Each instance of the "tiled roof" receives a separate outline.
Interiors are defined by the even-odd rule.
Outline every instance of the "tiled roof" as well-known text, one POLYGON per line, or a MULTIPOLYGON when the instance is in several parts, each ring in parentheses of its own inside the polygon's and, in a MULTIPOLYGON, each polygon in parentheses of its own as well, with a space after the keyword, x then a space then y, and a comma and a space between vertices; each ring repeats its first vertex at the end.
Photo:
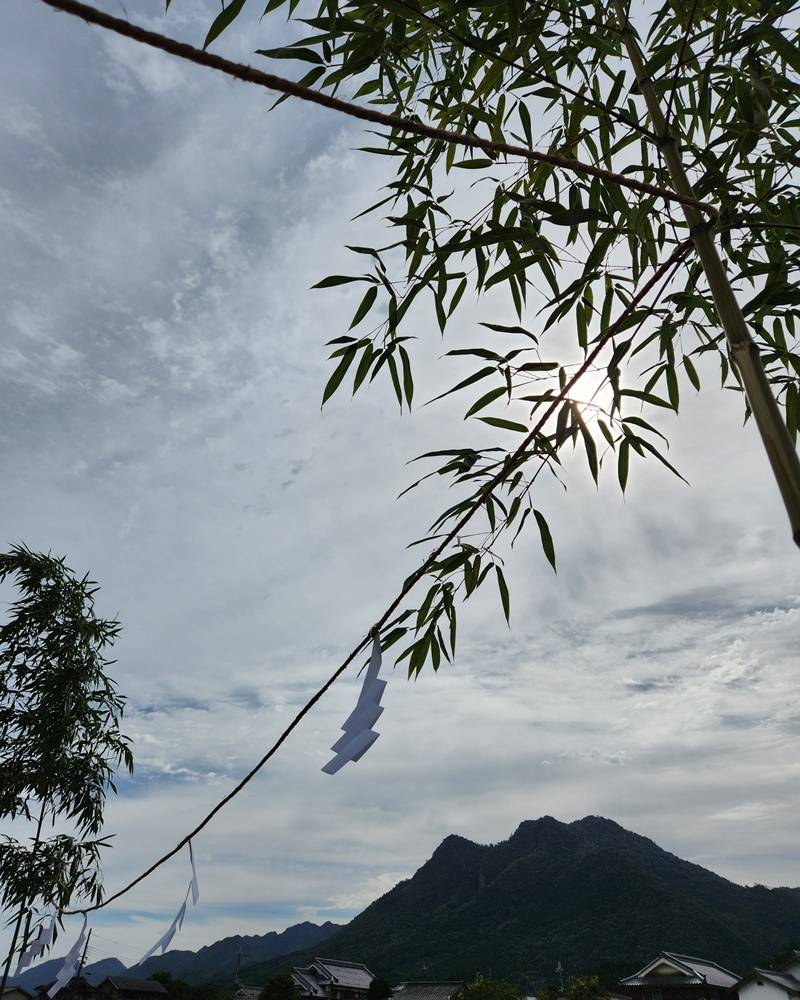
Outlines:
POLYGON ((664 952, 664 955, 684 964, 697 974, 703 977, 708 984, 725 988, 733 988, 740 979, 737 975, 713 962, 704 959, 672 953, 664 952))
POLYGON ((629 986, 645 986, 655 988, 674 985, 699 985, 704 983, 723 988, 732 989, 740 979, 735 974, 708 960, 663 951, 658 957, 633 976, 620 980, 620 985, 629 986), (668 966, 672 971, 663 974, 652 971, 660 966, 668 966))
POLYGON ((317 977, 312 969, 307 969, 293 968, 292 975, 301 993, 310 995, 313 997, 325 997, 325 992, 317 977))
POLYGON ((450 1000, 461 989, 466 985, 464 981, 452 982, 403 982, 393 989, 393 1000, 450 1000))
POLYGON ((683 974, 679 975, 654 975, 644 976, 636 975, 619 981, 621 985, 630 986, 640 986, 654 988, 665 986, 702 985, 703 981, 701 977, 683 974))
POLYGON ((340 986, 367 990, 374 976, 363 964, 334 960, 316 958, 311 966, 311 971, 317 969, 323 974, 319 976, 321 981, 330 981, 340 986))
POLYGON ((747 977, 747 979, 763 979, 773 983, 784 989, 789 993, 800 994, 800 981, 794 976, 769 970, 754 968, 752 975, 747 977))
POLYGON ((234 994, 234 1000, 257 1000, 261 992, 261 988, 257 987, 245 987, 243 986, 238 988, 234 994))
POLYGON ((114 976, 109 976, 102 982, 109 982, 115 987, 120 990, 142 992, 160 993, 167 994, 168 992, 162 983, 154 980, 133 978, 114 976))

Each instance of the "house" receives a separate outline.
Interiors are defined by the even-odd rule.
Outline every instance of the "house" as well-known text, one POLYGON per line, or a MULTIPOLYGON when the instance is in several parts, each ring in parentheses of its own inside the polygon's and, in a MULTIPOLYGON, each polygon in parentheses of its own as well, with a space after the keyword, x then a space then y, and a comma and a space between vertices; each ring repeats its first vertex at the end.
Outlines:
POLYGON ((658 956, 636 974, 620 981, 619 986, 634 1000, 737 1000, 737 985, 740 977, 711 961, 669 952, 661 952, 658 956))
POLYGON ((94 989, 95 1000, 161 1000, 169 995, 162 983, 156 981, 116 976, 109 976, 100 982, 94 989))
POLYGON ((2 993, 2 1000, 34 1000, 34 996, 21 986, 13 985, 4 989, 2 993))
POLYGON ((393 989, 392 1000, 450 1000, 467 985, 464 981, 452 982, 405 982, 401 983, 393 989))
POLYGON ((233 995, 233 1000, 258 1000, 262 989, 262 987, 251 987, 239 986, 233 995))
MULTIPOLYGON (((93 1000, 93 988, 86 978, 80 975, 76 975, 58 992, 59 1000, 93 1000)), ((54 985, 55 980, 36 986, 36 992, 41 1000, 47 1000, 47 996, 48 990, 54 985)))
POLYGON ((293 968, 292 975, 300 997, 305 1000, 364 1000, 374 976, 363 964, 334 960, 315 958, 308 968, 293 968))
POLYGON ((800 1000, 800 951, 794 951, 788 961, 777 970, 769 970, 756 968, 738 984, 739 1000, 800 1000))

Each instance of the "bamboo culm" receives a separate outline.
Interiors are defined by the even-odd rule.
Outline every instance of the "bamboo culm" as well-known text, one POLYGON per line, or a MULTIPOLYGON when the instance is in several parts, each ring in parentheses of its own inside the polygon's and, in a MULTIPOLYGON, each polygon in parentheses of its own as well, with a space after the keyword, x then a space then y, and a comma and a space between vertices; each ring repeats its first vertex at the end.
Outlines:
MULTIPOLYGON (((733 359, 737 366, 748 400, 788 514, 795 543, 800 547, 800 460, 761 362, 759 349, 752 337, 713 239, 712 228, 694 207, 683 203, 682 208, 714 301, 733 359)), ((688 197, 694 197, 694 191, 684 168, 680 152, 661 109, 658 97, 651 81, 645 73, 645 61, 621 0, 613 0, 622 40, 633 68, 639 89, 645 101, 675 192, 688 197)))

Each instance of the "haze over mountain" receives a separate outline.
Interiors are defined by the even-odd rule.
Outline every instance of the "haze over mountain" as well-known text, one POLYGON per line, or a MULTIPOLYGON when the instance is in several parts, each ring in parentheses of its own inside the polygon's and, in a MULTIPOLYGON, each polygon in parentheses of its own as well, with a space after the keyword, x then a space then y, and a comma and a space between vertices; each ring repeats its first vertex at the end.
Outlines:
MULTIPOLYGON (((325 955, 360 962, 394 982, 409 979, 473 979, 477 973, 522 981, 531 989, 552 980, 559 960, 568 974, 612 967, 630 975, 661 949, 704 956, 740 974, 800 939, 800 888, 742 887, 663 850, 652 841, 594 815, 565 825, 548 816, 523 823, 508 840, 488 847, 451 834, 412 878, 401 882, 325 942, 325 955)), ((242 970, 245 983, 259 985, 278 968, 307 962, 314 952, 313 948, 242 970)))

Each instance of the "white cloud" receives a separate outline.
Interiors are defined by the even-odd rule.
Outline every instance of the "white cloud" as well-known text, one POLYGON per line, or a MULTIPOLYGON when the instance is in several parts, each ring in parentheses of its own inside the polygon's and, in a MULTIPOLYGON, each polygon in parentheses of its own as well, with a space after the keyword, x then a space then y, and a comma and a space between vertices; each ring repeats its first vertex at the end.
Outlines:
MULTIPOLYGON (((124 725, 135 738, 138 772, 109 804, 107 828, 117 834, 107 865, 108 890, 117 889, 177 843, 259 758, 376 619, 423 554, 407 547, 453 496, 436 477, 398 502, 397 495, 420 471, 405 464, 421 452, 473 439, 456 399, 399 417, 386 384, 318 408, 328 372, 325 342, 347 329, 359 290, 308 291, 323 275, 362 267, 342 246, 385 239, 379 220, 351 220, 386 179, 386 165, 355 151, 363 135, 323 111, 286 104, 267 117, 269 97, 140 52, 19 0, 9 4, 47 85, 40 94, 23 71, 9 93, 4 141, 21 158, 32 140, 55 151, 41 171, 10 175, 2 202, 11 268, 5 302, 3 519, 11 540, 66 554, 70 564, 100 581, 99 608, 124 622, 114 671, 130 702, 124 725)), ((537 483, 537 506, 547 512, 556 542, 559 574, 549 571, 533 527, 508 560, 513 630, 503 625, 498 596, 489 587, 460 612, 458 664, 408 684, 402 666, 391 672, 376 748, 333 779, 319 772, 359 689, 354 668, 323 698, 260 775, 196 839, 203 897, 175 945, 196 948, 233 932, 262 933, 304 919, 344 919, 422 864, 449 832, 487 843, 506 838, 520 821, 548 813, 566 821, 597 812, 651 837, 666 848, 740 881, 800 884, 792 803, 798 777, 796 639, 800 609, 797 559, 752 426, 741 427, 740 400, 704 389, 671 425, 673 459, 694 485, 689 489, 652 461, 636 464, 624 502, 609 475, 596 491, 578 456, 567 460, 568 494, 551 478, 537 483)), ((145 950, 165 928, 185 892, 188 861, 182 856, 98 918, 98 929, 145 950)), ((459 362, 438 360, 449 347, 478 341, 487 303, 463 309, 443 344, 422 307, 413 317, 421 402, 459 380, 459 362)), ((184 6, 169 23, 197 40, 203 17, 184 6)), ((156 24, 162 7, 154 3, 144 13, 156 24)))

